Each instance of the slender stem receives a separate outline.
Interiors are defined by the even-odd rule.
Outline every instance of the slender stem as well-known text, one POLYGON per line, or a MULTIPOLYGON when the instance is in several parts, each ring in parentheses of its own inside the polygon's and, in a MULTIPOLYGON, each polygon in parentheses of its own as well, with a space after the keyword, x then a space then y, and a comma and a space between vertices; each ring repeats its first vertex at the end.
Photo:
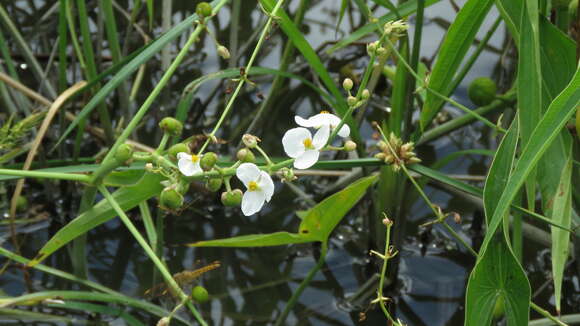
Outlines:
POLYGON ((0 175, 5 175, 16 176, 24 178, 40 178, 51 179, 66 180, 84 182, 90 182, 90 176, 82 174, 63 173, 57 172, 50 172, 30 171, 22 170, 4 169, 0 169, 0 175))
POLYGON ((171 137, 169 133, 163 133, 162 139, 161 140, 155 152, 156 153, 158 154, 165 150, 165 148, 167 145, 168 141, 170 138, 171 137))
POLYGON ((568 326, 567 324, 559 320, 555 317, 553 316, 547 311, 540 307, 534 303, 530 301, 530 307, 543 316, 549 319, 558 325, 563 326, 568 326))
POLYGON ((316 274, 324 264, 326 255, 328 250, 328 246, 327 242, 323 242, 321 247, 321 251, 319 259, 316 265, 310 270, 305 278, 298 287, 295 291, 292 296, 289 300, 281 314, 276 321, 275 326, 279 326, 283 325, 288 315, 302 293, 311 281, 316 274))
POLYGON ((388 260, 392 257, 388 256, 390 255, 389 245, 390 247, 390 233, 392 225, 392 221, 386 224, 386 228, 385 247, 383 261, 379 283, 377 291, 378 299, 381 309, 390 322, 396 325, 400 325, 392 317, 388 311, 384 302, 383 292, 384 284, 385 277, 388 263, 388 260))
POLYGON ((273 164, 273 163, 269 157, 263 149, 258 145, 256 145, 256 150, 263 156, 266 161, 268 166, 272 166, 273 164))
MULTIPOLYGON (((246 74, 242 75, 236 88, 229 100, 217 123, 198 152, 198 155, 201 155, 206 148, 209 144, 209 143, 221 126, 229 112, 233 106, 233 104, 242 88, 247 80, 246 74)), ((252 66, 267 35, 269 28, 271 24, 274 20, 278 10, 281 6, 284 0, 279 0, 269 16, 269 18, 264 27, 252 54, 247 64, 244 68, 247 73, 252 66)))
MULTIPOLYGON (((174 293, 178 295, 181 300, 185 300, 187 296, 181 289, 167 269, 164 264, 156 255, 147 242, 142 236, 130 219, 119 205, 115 199, 103 185, 99 185, 98 189, 103 195, 121 219, 122 221, 146 253, 156 266, 165 280, 172 289, 174 293)), ((188 305, 192 313, 198 322, 202 325, 207 326, 207 324, 197 310, 192 305, 188 305)))
POLYGON ((448 225, 444 219, 441 223, 453 237, 461 243, 474 257, 478 256, 477 252, 458 234, 448 225))

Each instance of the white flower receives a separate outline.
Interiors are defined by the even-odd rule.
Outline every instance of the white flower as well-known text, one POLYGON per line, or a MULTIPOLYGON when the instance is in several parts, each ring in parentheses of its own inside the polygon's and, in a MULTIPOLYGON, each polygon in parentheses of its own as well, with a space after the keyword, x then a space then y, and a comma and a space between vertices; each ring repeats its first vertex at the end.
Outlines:
POLYGON ((177 154, 178 162, 178 167, 181 173, 186 176, 191 176, 195 174, 202 173, 202 168, 200 167, 200 163, 201 155, 189 154, 185 152, 181 152, 177 154))
MULTIPOLYGON (((306 127, 320 128, 325 125, 329 126, 332 130, 337 127, 341 120, 339 117, 326 111, 322 111, 322 112, 311 117, 307 119, 305 119, 299 116, 295 116, 295 121, 299 126, 306 127)), ((344 138, 349 136, 350 133, 350 129, 348 125, 344 124, 339 131, 338 135, 344 138)))
POLYGON ((292 158, 295 158, 294 167, 298 169, 306 169, 315 164, 318 160, 321 148, 325 146, 329 136, 329 125, 322 125, 320 129, 316 133, 313 139, 309 130, 301 127, 290 129, 284 135, 282 141, 284 149, 287 155, 292 158))
POLYGON ((259 169, 254 163, 243 163, 236 169, 236 176, 240 179, 247 189, 243 196, 242 201, 241 208, 244 215, 249 216, 255 214, 261 209, 265 202, 269 202, 274 192, 274 184, 270 176, 267 172, 259 170, 259 169))

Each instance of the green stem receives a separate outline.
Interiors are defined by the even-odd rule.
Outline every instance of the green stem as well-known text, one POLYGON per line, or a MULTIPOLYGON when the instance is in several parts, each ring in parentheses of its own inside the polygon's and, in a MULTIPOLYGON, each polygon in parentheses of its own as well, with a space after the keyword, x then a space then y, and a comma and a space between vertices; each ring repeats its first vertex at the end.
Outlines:
POLYGON ((553 316, 547 311, 540 307, 534 303, 530 301, 530 307, 540 314, 546 318, 547 318, 556 324, 562 326, 568 326, 567 324, 559 320, 553 316))
POLYGON ((380 277, 379 284, 377 291, 379 304, 383 312, 389 321, 394 325, 400 325, 392 317, 388 311, 384 302, 383 298, 383 293, 384 283, 388 262, 391 257, 390 256, 389 244, 390 246, 390 233, 392 225, 392 221, 386 224, 385 250, 384 251, 383 264, 381 269, 381 273, 380 277))
POLYGON ((462 237, 458 234, 443 220, 441 223, 447 230, 448 232, 452 234, 452 236, 464 246, 473 256, 477 257, 477 252, 468 244, 464 241, 462 237))
POLYGON ((90 176, 82 174, 63 173, 57 172, 46 172, 32 171, 22 170, 4 169, 0 169, 0 175, 18 176, 24 178, 40 178, 51 179, 66 180, 83 182, 87 183, 90 182, 90 176))
POLYGON ((288 315, 302 293, 323 265, 324 264, 326 255, 328 250, 328 246, 326 242, 322 242, 321 251, 319 259, 316 265, 312 268, 296 290, 295 291, 292 296, 289 300, 281 314, 276 321, 275 326, 279 326, 283 325, 288 315))
MULTIPOLYGON (((167 269, 164 264, 156 255, 147 242, 142 236, 130 219, 119 205, 115 199, 103 185, 98 185, 99 190, 110 204, 125 225, 156 266, 165 280, 172 289, 174 293, 178 295, 181 300, 184 300, 188 297, 181 289, 167 269)), ((193 305, 187 305, 198 322, 202 325, 207 326, 206 322, 204 321, 202 317, 193 305)))
MULTIPOLYGON (((229 112, 233 106, 233 104, 242 88, 247 80, 247 75, 242 75, 240 80, 235 90, 229 100, 226 106, 214 128, 208 136, 206 140, 200 149, 197 155, 201 155, 206 148, 209 144, 210 140, 214 138, 216 133, 219 129, 224 121, 229 112)), ((269 28, 278 10, 281 6, 284 0, 279 0, 274 8, 271 13, 269 18, 264 27, 252 54, 247 64, 244 69, 247 73, 252 66, 266 37, 269 28)))
POLYGON ((258 145, 255 146, 256 150, 263 156, 266 161, 268 166, 270 166, 274 165, 270 158, 269 157, 262 148, 258 145))
POLYGON ((171 137, 169 133, 163 133, 162 139, 161 140, 155 152, 157 154, 158 154, 164 151, 170 138, 171 137))

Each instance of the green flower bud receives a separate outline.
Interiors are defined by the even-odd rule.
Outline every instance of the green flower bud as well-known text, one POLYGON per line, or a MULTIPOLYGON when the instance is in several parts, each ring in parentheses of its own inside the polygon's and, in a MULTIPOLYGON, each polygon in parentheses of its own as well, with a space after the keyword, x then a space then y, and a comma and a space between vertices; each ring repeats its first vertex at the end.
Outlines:
POLYGON ((189 146, 183 143, 177 143, 169 148, 167 151, 168 156, 172 161, 176 161, 177 159, 177 154, 181 152, 189 153, 189 146))
POLYGON ((206 2, 201 2, 197 4, 196 9, 196 13, 200 18, 204 18, 209 17, 212 15, 212 8, 210 4, 206 2))
POLYGON ((27 198, 23 196, 19 196, 16 201, 16 210, 20 212, 26 210, 28 207, 28 202, 27 198))
POLYGON ((223 192, 221 196, 221 201, 224 206, 233 207, 241 206, 240 205, 242 200, 243 194, 243 192, 239 189, 234 189, 234 190, 227 192, 223 192))
POLYGON ((471 101, 475 104, 479 106, 484 106, 490 104, 496 97, 497 87, 494 81, 487 77, 479 77, 472 81, 468 88, 468 95, 471 101))
POLYGON ((222 178, 211 178, 213 179, 209 179, 206 183, 206 187, 209 191, 213 192, 217 192, 222 186, 223 182, 222 178))
POLYGON ((170 324, 170 320, 169 317, 163 317, 157 322, 156 326, 168 326, 170 324))
POLYGON ((350 106, 354 106, 356 105, 358 101, 356 97, 352 96, 349 96, 347 99, 347 104, 350 106))
POLYGON ((367 44, 367 53, 370 55, 374 54, 376 51, 379 44, 379 42, 377 41, 370 43, 367 44))
POLYGON ((209 296, 208 292, 204 287, 200 286, 195 286, 192 290, 192 296, 193 300, 199 303, 203 303, 208 301, 209 300, 209 296))
POLYGON ((162 208, 173 210, 177 210, 183 206, 184 200, 183 196, 173 187, 167 187, 160 193, 159 203, 162 208))
POLYGON ((370 97, 370 91, 368 89, 364 89, 361 95, 362 99, 364 100, 368 100, 370 97))
POLYGON ((128 164, 132 157, 133 151, 133 149, 131 145, 127 144, 121 144, 117 149, 115 154, 114 157, 115 160, 119 165, 124 164, 128 164))
POLYGON ((243 148, 238 151, 236 155, 237 159, 245 163, 254 163, 255 161, 255 156, 251 150, 247 148, 243 148))
POLYGON ((179 121, 171 117, 164 117, 159 124, 159 127, 163 129, 163 131, 173 136, 177 136, 181 135, 183 127, 182 123, 179 121))
POLYGON ((381 152, 376 154, 375 153, 374 158, 381 160, 384 160, 386 158, 386 154, 381 152))
POLYGON ((223 45, 219 45, 217 48, 217 52, 220 57, 225 60, 229 59, 230 57, 230 53, 228 49, 224 46, 223 45))
POLYGON ((217 156, 218 155, 213 152, 208 152, 202 156, 200 163, 201 168, 205 171, 207 171, 211 170, 217 161, 217 156))
POLYGON ((387 50, 383 47, 379 47, 381 48, 377 48, 376 52, 377 56, 382 57, 380 56, 385 56, 387 54, 387 50))
POLYGON ((382 151, 385 151, 388 147, 388 146, 384 141, 380 141, 377 143, 377 147, 382 151))
POLYGON ((249 134, 244 134, 242 137, 242 142, 249 148, 255 148, 260 140, 259 138, 253 135, 249 134))
POLYGON ((294 173, 293 169, 287 168, 286 167, 279 170, 282 181, 290 182, 296 179, 297 178, 294 173))
POLYGON ((343 88, 348 91, 350 91, 351 90, 353 86, 353 81, 349 78, 345 78, 343 82, 343 88))
POLYGON ((349 140, 344 143, 344 149, 347 151, 353 151, 355 150, 357 146, 355 142, 349 140))

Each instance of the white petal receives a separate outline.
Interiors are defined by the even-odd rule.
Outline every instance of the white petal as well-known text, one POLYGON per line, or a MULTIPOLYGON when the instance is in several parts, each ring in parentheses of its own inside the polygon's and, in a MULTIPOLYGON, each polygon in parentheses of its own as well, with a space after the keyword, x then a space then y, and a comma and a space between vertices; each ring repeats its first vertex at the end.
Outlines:
POLYGON ((261 171, 261 175, 260 179, 259 186, 262 192, 264 193, 266 202, 269 202, 274 192, 274 184, 272 179, 268 173, 264 171, 261 171))
POLYGON ((179 152, 176 156, 178 160, 184 159, 188 159, 191 160, 191 154, 189 154, 185 152, 179 152))
POLYGON ((305 147, 303 141, 306 139, 311 138, 311 134, 308 130, 304 128, 299 127, 288 130, 284 135, 282 141, 284 150, 289 157, 294 158, 298 157, 305 151, 305 147))
POLYGON ((314 138, 312 143, 314 147, 314 148, 318 150, 325 146, 329 138, 330 132, 330 128, 328 125, 324 125, 315 133, 314 138))
POLYGON ((294 167, 298 169, 306 169, 310 167, 315 164, 318 160, 319 156, 319 151, 317 150, 307 150, 306 152, 299 157, 294 161, 294 167))
POLYGON ((295 121, 299 126, 306 127, 315 127, 315 124, 310 119, 305 119, 299 116, 295 116, 295 121))
POLYGON ((241 208, 244 215, 247 216, 253 215, 261 209, 264 203, 265 199, 265 194, 261 191, 246 191, 243 196, 241 208))
POLYGON ((308 119, 315 128, 319 128, 324 125, 328 125, 331 124, 332 120, 331 119, 333 115, 329 113, 320 113, 313 116, 308 119))
POLYGON ((192 162, 191 157, 189 156, 187 157, 182 157, 178 162, 178 167, 181 173, 186 176, 191 176, 197 173, 201 173, 202 171, 201 166, 200 168, 199 162, 197 163, 192 162))
POLYGON ((242 163, 236 170, 236 175, 242 182, 248 188, 248 184, 253 181, 257 181, 260 177, 261 174, 259 169, 255 164, 251 163, 242 163))
POLYGON ((344 138, 348 137, 350 134, 350 129, 348 125, 344 124, 341 128, 338 133, 338 135, 344 138))

